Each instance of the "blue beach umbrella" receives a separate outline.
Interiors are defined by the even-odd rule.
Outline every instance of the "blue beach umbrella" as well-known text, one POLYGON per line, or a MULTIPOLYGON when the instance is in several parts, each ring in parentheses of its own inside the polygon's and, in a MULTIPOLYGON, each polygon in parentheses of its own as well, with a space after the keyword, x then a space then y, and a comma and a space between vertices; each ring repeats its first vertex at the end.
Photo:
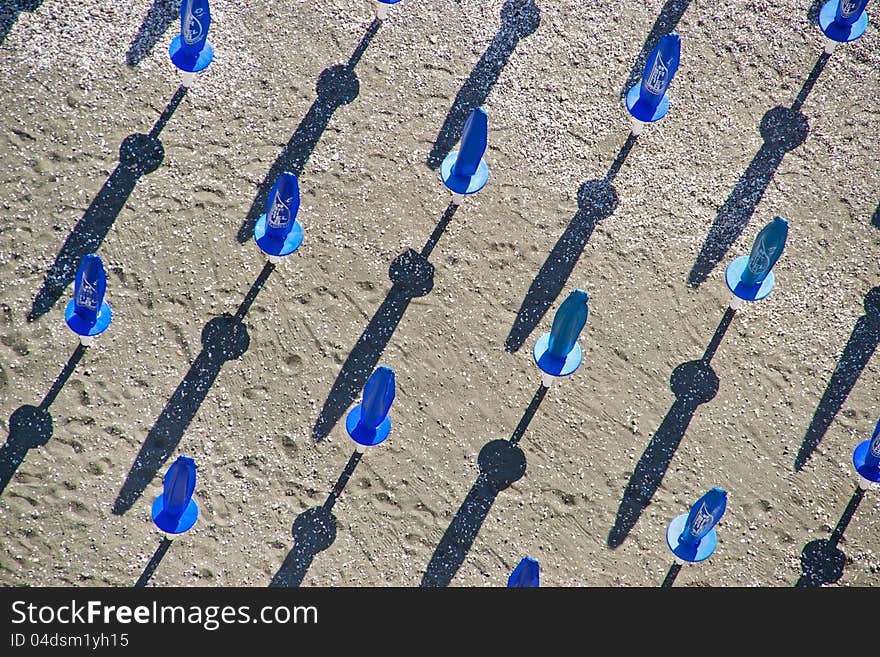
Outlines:
MULTIPOLYGON (((588 314, 588 295, 584 290, 576 289, 571 292, 556 312, 550 332, 543 335, 537 340, 533 352, 535 362, 545 375, 552 377, 562 377, 570 375, 580 366, 583 356, 578 340, 580 334, 586 322, 588 314)), ((544 385, 549 387, 550 380, 545 376, 544 385)))
POLYGON ((180 33, 174 37, 169 47, 169 55, 172 62, 181 72, 191 74, 204 70, 212 62, 214 54, 213 46, 207 39, 211 18, 208 0, 182 0, 181 7, 181 24, 180 33))
POLYGON ((275 262, 281 257, 291 254, 300 246, 303 240, 303 228, 296 218, 300 204, 300 196, 298 180, 295 174, 285 171, 280 174, 270 191, 268 196, 266 213, 260 216, 254 227, 254 239, 259 248, 269 256, 270 261, 275 262))
POLYGON ((350 436, 358 445, 358 451, 363 452, 366 447, 378 445, 388 437, 391 429, 391 422, 388 414, 395 395, 395 376, 393 370, 386 366, 380 366, 371 375, 364 387, 362 403, 354 407, 346 417, 346 428, 350 436))
POLYGON ((388 15, 388 9, 390 5, 397 4, 401 0, 374 0, 374 4, 376 13, 376 17, 381 20, 387 19, 388 15))
POLYGON ((507 587, 539 587, 540 569, 539 562, 531 557, 527 556, 522 558, 520 562, 510 574, 508 580, 507 587))
POLYGON ((96 254, 92 253, 85 256, 81 262, 75 277, 74 296, 66 306, 65 315, 66 322, 70 329, 79 335, 83 344, 87 344, 90 339, 106 330, 112 320, 112 311, 108 302, 104 299, 106 288, 106 275, 101 258, 96 254))
POLYGON ((634 135, 639 133, 644 123, 653 123, 663 118, 669 110, 670 102, 667 90, 679 66, 680 54, 680 38, 675 32, 670 32, 661 38, 647 58, 641 81, 629 89, 626 95, 626 106, 632 118, 639 122, 633 124, 634 135))
POLYGON ((668 526, 666 534, 667 545, 676 557, 683 562, 697 562, 705 560, 713 553, 717 545, 717 533, 714 527, 725 512, 728 492, 719 487, 714 487, 692 505, 689 513, 676 516, 668 526))
POLYGON ((860 486, 863 490, 871 484, 880 482, 880 421, 879 419, 871 438, 858 444, 853 453, 853 464, 860 478, 860 486))
POLYGON ((159 529, 167 534, 180 534, 190 529, 198 519, 199 511, 196 501, 192 498, 196 481, 196 466, 194 460, 187 456, 179 456, 175 462, 170 466, 164 478, 163 493, 156 498, 152 506, 152 519, 159 529))
POLYGON ((769 295, 775 284, 775 276, 772 269, 783 252, 787 239, 789 224, 784 218, 777 216, 758 233, 748 256, 741 256, 729 264, 725 273, 725 280, 728 288, 735 298, 751 302, 758 301, 769 295))
POLYGON ((833 50, 837 43, 844 43, 853 41, 863 35, 867 29, 869 18, 866 10, 867 0, 830 0, 821 7, 818 20, 820 28, 828 40, 825 51, 830 54, 833 50))
POLYGON ((473 194, 481 190, 487 183, 489 176, 489 166, 482 157, 487 147, 488 129, 488 118, 484 108, 476 107, 471 113, 465 123, 462 131, 460 149, 449 153, 441 164, 440 175, 446 187, 454 193, 454 200, 460 201, 463 196, 473 194))

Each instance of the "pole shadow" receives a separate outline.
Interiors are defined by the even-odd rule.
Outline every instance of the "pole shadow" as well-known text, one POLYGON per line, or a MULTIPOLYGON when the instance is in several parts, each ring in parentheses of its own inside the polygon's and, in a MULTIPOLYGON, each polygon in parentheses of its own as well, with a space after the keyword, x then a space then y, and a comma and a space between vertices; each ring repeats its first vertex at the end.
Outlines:
POLYGON ((186 88, 180 85, 149 134, 137 133, 130 135, 123 140, 119 150, 119 163, 104 184, 82 217, 73 228, 48 271, 44 281, 34 300, 27 318, 31 323, 52 309, 66 288, 74 279, 76 271, 83 257, 98 250, 128 199, 140 177, 153 172, 160 166, 164 158, 164 148, 159 138, 160 133, 186 94, 186 88))
POLYGON ((3 492, 30 449, 46 445, 53 435, 53 420, 49 408, 85 353, 86 348, 80 343, 72 354, 45 396, 38 406, 24 405, 14 410, 9 419, 9 431, 6 442, 0 451, 0 495, 3 492))
POLYGON ((850 499, 846 508, 829 539, 817 539, 806 544, 802 550, 801 559, 802 574, 795 586, 800 588, 817 587, 836 582, 842 577, 846 561, 846 556, 838 547, 839 542, 843 538, 843 534, 863 497, 865 491, 857 487, 850 499))
POLYGON ((630 134, 604 179, 586 181, 580 186, 577 197, 578 210, 552 249, 526 293, 505 343, 505 350, 511 353, 518 351, 555 301, 567 282, 595 228, 599 222, 611 216, 618 205, 617 193, 612 184, 613 180, 635 143, 636 137, 630 134))
POLYGON ((712 400, 718 392, 719 380, 710 362, 736 312, 728 307, 702 358, 696 361, 688 361, 677 366, 671 374, 670 385, 675 397, 674 403, 647 445, 628 482, 612 528, 607 539, 608 546, 612 548, 619 547, 627 537, 658 488, 687 429, 699 406, 712 400))
POLYGON ((327 436, 346 410, 355 400, 374 369, 385 348, 413 298, 425 296, 433 289, 434 266, 427 260, 459 205, 450 204, 420 253, 410 249, 396 257, 390 266, 389 271, 392 287, 344 362, 313 427, 313 439, 318 442, 327 436))
POLYGON ((801 470, 817 447, 846 400, 858 379, 880 343, 880 286, 871 289, 866 295, 864 301, 865 314, 858 319, 816 410, 805 435, 794 465, 795 472, 801 470))
POLYGON ((41 5, 44 0, 0 0, 0 45, 2 45, 12 28, 20 13, 25 12, 35 12, 41 5))
POLYGON ((670 567, 666 575, 664 580, 661 585, 661 588, 667 588, 672 586, 680 571, 682 567, 682 565, 678 563, 673 563, 670 567))
POLYGON ((807 11, 807 20, 811 26, 818 26, 818 19, 821 8, 827 0, 811 0, 811 4, 807 11))
POLYGON ((625 83, 620 92, 620 98, 623 99, 630 88, 640 81, 647 57, 657 45, 662 37, 675 29, 682 16, 690 4, 691 0, 666 0, 632 67, 625 83))
POLYGON ((420 587, 447 587, 462 564, 499 493, 521 478, 526 471, 526 458, 518 444, 548 389, 542 385, 538 389, 513 434, 509 440, 493 440, 484 445, 478 456, 479 475, 440 541, 431 558, 421 581, 420 587))
POLYGON ((173 541, 165 535, 161 541, 154 554, 148 563, 145 569, 134 585, 135 588, 145 587, 153 575, 160 562, 171 545, 173 541))
POLYGON ((240 358, 248 350, 250 338, 243 320, 248 310, 270 274, 274 269, 274 265, 267 263, 252 286, 235 315, 224 314, 213 318, 205 324, 201 335, 202 349, 169 400, 148 434, 113 505, 112 513, 122 515, 130 509, 165 462, 173 453, 199 409, 224 364, 228 361, 240 358))
POLYGON ((359 81, 354 68, 383 22, 375 18, 346 64, 338 64, 325 69, 320 73, 316 86, 317 97, 287 143, 270 168, 259 187, 251 206, 238 231, 237 240, 243 244, 253 237, 253 232, 257 219, 265 212, 269 193, 279 175, 287 170, 299 177, 337 108, 355 101, 359 93, 359 81))
POLYGON ((181 2, 177 0, 154 0, 126 54, 126 63, 133 67, 137 65, 148 56, 155 45, 164 34, 171 24, 180 18, 180 8, 181 2))
POLYGON ((435 140, 426 162, 430 169, 437 169, 448 154, 458 142, 465 122, 473 110, 484 103, 517 45, 519 40, 532 34, 540 25, 540 11, 534 0, 506 0, 501 9, 501 26, 488 47, 456 95, 455 99, 435 140))
POLYGON ((334 543, 336 535, 337 521, 331 510, 361 459, 362 454, 356 451, 351 456, 343 472, 323 505, 309 508, 300 514, 294 522, 292 529, 294 544, 281 566, 272 579, 269 588, 290 587, 299 587, 309 567, 318 553, 327 549, 334 543))
POLYGON ((688 277, 688 283, 695 287, 703 283, 742 233, 755 211, 786 153, 802 145, 809 134, 809 123, 800 110, 827 62, 829 56, 823 52, 818 59, 790 108, 779 105, 771 109, 762 117, 760 128, 763 144, 718 212, 688 277))

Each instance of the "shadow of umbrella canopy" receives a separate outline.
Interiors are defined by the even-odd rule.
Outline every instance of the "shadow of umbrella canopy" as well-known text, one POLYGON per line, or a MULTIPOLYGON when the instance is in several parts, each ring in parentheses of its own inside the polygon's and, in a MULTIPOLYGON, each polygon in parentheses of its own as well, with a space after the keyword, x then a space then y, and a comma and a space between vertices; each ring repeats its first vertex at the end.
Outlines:
POLYGON ((433 288, 434 267, 426 258, 412 249, 408 249, 393 260, 389 268, 389 277, 393 284, 399 287, 401 292, 408 297, 419 297, 427 295, 433 288))
POLYGON ((297 517, 292 527, 292 536, 298 548, 308 552, 313 555, 330 547, 335 540, 337 529, 337 519, 331 512, 322 507, 311 507, 297 517))
POLYGON ((682 363, 673 370, 670 379, 670 387, 677 400, 684 402, 688 406, 698 406, 712 400, 718 392, 719 386, 719 379, 709 363, 701 360, 682 363))

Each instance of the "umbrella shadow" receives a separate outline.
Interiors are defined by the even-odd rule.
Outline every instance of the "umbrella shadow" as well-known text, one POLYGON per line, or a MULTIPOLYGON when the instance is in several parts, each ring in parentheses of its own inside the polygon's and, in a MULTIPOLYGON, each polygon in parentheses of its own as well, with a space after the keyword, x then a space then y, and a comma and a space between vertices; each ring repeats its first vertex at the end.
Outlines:
POLYGON ((260 186, 247 214, 238 231, 237 240, 243 244, 253 237, 253 231, 257 220, 266 210, 269 192, 280 174, 288 170, 299 177, 336 110, 354 101, 359 94, 359 81, 354 68, 383 22, 375 18, 347 63, 334 65, 321 71, 316 86, 317 96, 291 137, 270 168, 260 186))
POLYGON ((323 505, 309 508, 300 514, 294 522, 292 529, 294 544, 281 566, 272 579, 268 587, 272 588, 300 586, 308 569, 318 553, 330 547, 336 539, 337 520, 331 510, 361 459, 362 453, 354 452, 327 499, 323 505))
POLYGON ((150 54, 152 49, 173 22, 180 18, 180 0, 154 0, 147 13, 126 55, 126 63, 132 67, 137 65, 150 54))
POLYGON ((817 587, 836 582, 842 577, 846 561, 846 556, 838 547, 839 542, 843 538, 843 534, 863 497, 865 491, 857 487, 850 499, 846 508, 829 539, 819 539, 811 541, 804 546, 801 556, 801 564, 802 574, 795 586, 800 588, 817 587))
POLYGON ((623 99, 630 88, 640 81, 647 57, 657 45, 662 37, 675 29, 682 16, 690 4, 692 0, 666 0, 632 67, 625 83, 620 92, 620 98, 623 99))
POLYGON ((595 228, 599 222, 611 216, 617 208, 618 198, 612 182, 637 139, 631 133, 619 152, 606 177, 601 180, 588 180, 580 186, 577 196, 578 210, 552 249, 530 286, 518 311, 512 327, 505 341, 505 350, 512 353, 519 349, 556 300, 568 280, 595 228))
POLYGON ((880 229, 880 206, 879 204, 872 217, 871 224, 876 228, 880 229))
POLYGON ((41 5, 44 0, 0 0, 0 44, 2 44, 12 28, 20 13, 36 11, 41 5))
POLYGON ((174 451, 194 418, 224 364, 228 361, 240 358, 248 350, 250 338, 243 320, 248 310, 270 274, 274 269, 274 265, 267 263, 252 286, 235 315, 224 314, 213 318, 205 324, 201 334, 202 348, 192 365, 166 404, 147 436, 114 503, 112 512, 119 516, 128 511, 137 500, 158 471, 174 451))
POLYGON ((795 461, 795 471, 800 471, 818 446, 839 411, 880 343, 880 286, 871 289, 866 295, 864 301, 865 314, 858 319, 810 423, 795 461))
POLYGON ((819 14, 822 7, 827 0, 812 0, 810 6, 807 11, 807 19, 810 25, 817 26, 819 14))
POLYGON ((759 150, 735 185, 731 193, 719 210, 688 276, 688 283, 695 287, 704 282, 746 227, 761 200, 786 153, 802 145, 810 132, 806 116, 799 111, 830 57, 824 52, 818 59, 798 95, 790 108, 779 105, 769 110, 761 119, 760 132, 763 142, 759 150))
POLYGON ((458 92, 435 140, 426 162, 431 169, 436 169, 452 149, 458 143, 465 122, 473 110, 484 103, 520 40, 534 32, 540 24, 540 11, 534 0, 506 0, 501 9, 501 26, 486 50, 458 92))
POLYGON ((327 436, 346 410, 357 397, 377 363, 412 299, 428 295, 433 287, 434 266, 427 260, 459 206, 450 204, 420 253, 410 248, 395 258, 388 269, 392 286, 386 297, 371 319, 344 362, 313 427, 313 439, 318 442, 327 436))
POLYGON ((154 554, 148 563, 145 569, 134 585, 135 588, 145 587, 153 575, 156 569, 173 541, 165 535, 162 539, 154 554))
POLYGON ((677 366, 671 374, 670 385, 675 397, 675 401, 649 442, 634 469, 625 489, 614 523, 607 540, 608 547, 615 548, 622 544, 659 487, 673 457, 698 407, 712 400, 718 392, 719 379, 711 365, 711 360, 733 317, 735 312, 728 307, 702 358, 696 361, 688 361, 677 366))
POLYGON ((464 561, 498 494, 524 475, 526 468, 526 458, 518 443, 547 392, 547 388, 540 386, 510 439, 506 440, 496 439, 485 444, 478 455, 479 474, 432 555, 422 579, 420 587, 444 587, 448 586, 464 561))
POLYGON ((71 231, 47 273, 43 283, 34 300, 27 318, 31 323, 52 309, 66 288, 74 279, 77 268, 84 256, 97 251, 126 203, 140 177, 158 169, 164 158, 164 148, 159 138, 160 133, 186 94, 186 88, 180 85, 149 134, 137 133, 130 135, 123 140, 119 150, 119 163, 104 184, 84 214, 71 231))
POLYGON ((0 495, 3 492, 30 449, 46 445, 53 435, 53 419, 48 409, 73 372, 85 352, 86 348, 80 343, 72 354, 45 396, 38 406, 24 405, 14 410, 9 419, 9 431, 6 442, 0 451, 0 495))

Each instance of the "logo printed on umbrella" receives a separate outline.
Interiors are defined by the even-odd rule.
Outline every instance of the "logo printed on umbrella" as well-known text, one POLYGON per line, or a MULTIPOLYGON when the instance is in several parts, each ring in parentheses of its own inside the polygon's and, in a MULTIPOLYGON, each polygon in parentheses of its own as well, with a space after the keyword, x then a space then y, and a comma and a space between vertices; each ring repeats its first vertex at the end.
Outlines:
POLYGON ((76 305, 87 308, 94 311, 98 308, 98 292, 96 283, 88 280, 85 276, 81 279, 81 284, 76 299, 76 305))
POLYGON ((291 220, 291 214, 288 204, 282 199, 279 193, 275 198, 272 206, 267 217, 268 225, 273 228, 278 229, 285 229, 291 220))
POLYGON ((659 53, 658 53, 651 71, 645 82, 645 90, 654 95, 662 95, 665 89, 669 70, 668 66, 663 62, 659 53))
POLYGON ((183 36, 184 40, 187 45, 192 45, 196 43, 202 38, 204 31, 203 25, 199 19, 203 12, 203 8, 199 7, 194 12, 192 8, 192 3, 187 3, 184 24, 183 36))
POLYGON ((697 511, 690 529, 691 536, 697 536, 704 532, 709 527, 714 524, 715 520, 711 512, 708 511, 706 503, 704 502, 697 511))

